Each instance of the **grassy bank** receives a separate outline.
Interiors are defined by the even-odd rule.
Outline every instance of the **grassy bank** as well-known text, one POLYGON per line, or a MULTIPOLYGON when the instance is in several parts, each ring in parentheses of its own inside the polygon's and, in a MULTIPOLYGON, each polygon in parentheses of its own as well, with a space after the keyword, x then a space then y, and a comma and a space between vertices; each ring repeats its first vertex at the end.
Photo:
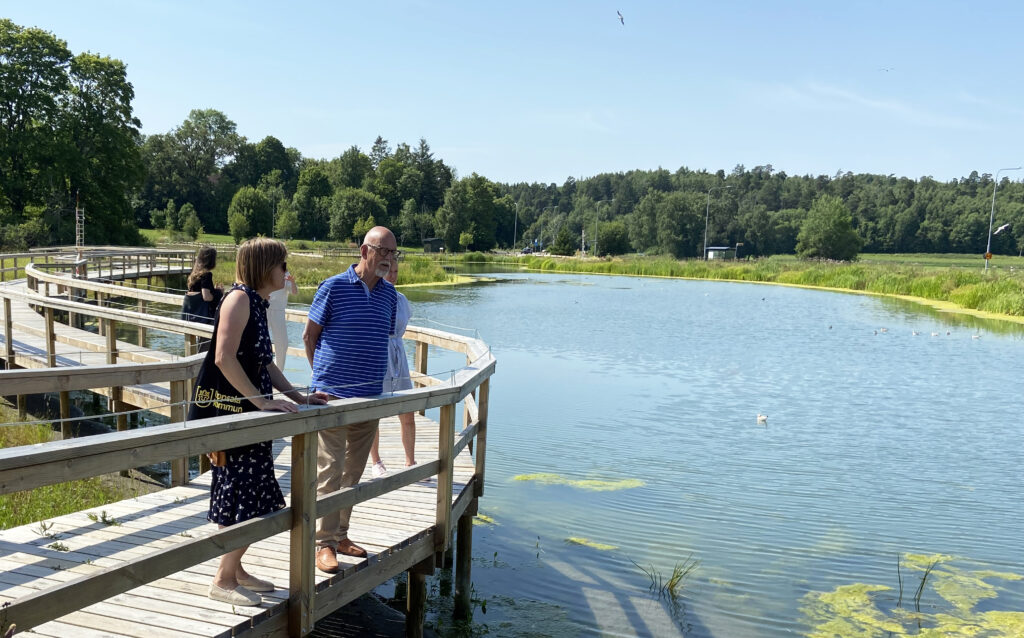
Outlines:
POLYGON ((508 265, 549 272, 590 273, 742 281, 795 285, 917 298, 970 310, 1024 319, 1024 258, 999 257, 1000 267, 984 272, 981 258, 959 255, 866 255, 856 263, 801 262, 792 257, 776 257, 747 261, 683 261, 658 257, 627 257, 611 259, 582 259, 536 256, 507 256, 469 253, 457 259, 508 265))
MULTIPOLYGON (((69 513, 100 506, 158 489, 152 481, 121 477, 115 474, 37 488, 32 490, 0 495, 0 529, 6 529, 47 519, 69 513)), ((0 447, 4 448, 43 443, 53 440, 53 432, 49 425, 0 426, 0 447)), ((4 424, 18 421, 17 411, 0 405, 0 418, 4 424)))

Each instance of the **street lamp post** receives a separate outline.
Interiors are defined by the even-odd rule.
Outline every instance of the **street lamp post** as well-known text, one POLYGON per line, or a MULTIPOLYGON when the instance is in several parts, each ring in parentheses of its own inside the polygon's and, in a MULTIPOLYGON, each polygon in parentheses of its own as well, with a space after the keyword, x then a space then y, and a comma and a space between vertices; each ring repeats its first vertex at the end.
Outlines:
POLYGON ((705 223, 705 228, 703 248, 703 259, 707 261, 707 246, 708 224, 710 204, 710 195, 713 190, 721 190, 733 188, 733 186, 729 185, 727 186, 717 186, 709 188, 707 192, 707 201, 705 223))
POLYGON ((991 251, 992 225, 993 227, 994 214, 996 198, 996 194, 999 182, 999 174, 1004 171, 1012 171, 1021 170, 1022 167, 1010 167, 1008 168, 1000 168, 997 172, 995 177, 991 210, 990 215, 990 222, 988 234, 988 239, 985 256, 985 269, 987 272, 989 263, 991 251))

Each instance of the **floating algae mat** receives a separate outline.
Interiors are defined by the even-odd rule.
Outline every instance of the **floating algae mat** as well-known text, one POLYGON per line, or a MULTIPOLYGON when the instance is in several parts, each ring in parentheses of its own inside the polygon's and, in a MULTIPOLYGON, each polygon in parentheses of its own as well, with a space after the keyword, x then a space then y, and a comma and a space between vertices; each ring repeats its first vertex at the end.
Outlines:
POLYGON ((492 526, 497 525, 497 522, 491 517, 484 514, 478 513, 473 519, 473 525, 490 525, 492 526))
POLYGON ((617 546, 595 542, 582 537, 570 537, 566 539, 566 543, 571 544, 584 546, 603 551, 609 551, 617 549, 619 548, 617 546))
POLYGON ((901 597, 897 586, 861 583, 840 586, 830 592, 812 592, 805 596, 801 610, 811 628, 806 635, 812 638, 840 636, 852 638, 869 638, 895 636, 1002 637, 1024 637, 1024 612, 991 610, 1004 582, 1024 580, 1021 574, 988 570, 966 570, 950 564, 954 559, 946 555, 932 555, 909 554, 902 557, 901 566, 903 589, 901 597), (924 577, 923 592, 926 603, 914 599, 924 577), (977 605, 987 599, 986 611, 977 610, 977 605))
POLYGON ((591 479, 570 479, 562 475, 551 473, 538 473, 534 474, 525 474, 513 476, 513 480, 520 481, 530 481, 552 485, 563 485, 593 491, 612 491, 636 488, 644 486, 644 481, 637 479, 624 479, 615 481, 591 479))

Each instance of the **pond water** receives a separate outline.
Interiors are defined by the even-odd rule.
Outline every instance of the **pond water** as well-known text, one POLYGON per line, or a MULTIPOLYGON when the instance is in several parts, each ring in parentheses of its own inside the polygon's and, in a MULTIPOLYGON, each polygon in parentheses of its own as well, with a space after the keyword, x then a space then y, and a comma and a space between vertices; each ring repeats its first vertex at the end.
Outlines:
MULTIPOLYGON (((498 273, 477 284, 441 289, 408 289, 415 324, 477 334, 493 348, 499 366, 492 382, 486 488, 474 537, 474 633, 507 636, 899 636, 939 627, 944 635, 1020 635, 1024 630, 1024 535, 1020 531, 1024 470, 1020 415, 1024 330, 1021 326, 941 313, 920 306, 873 297, 753 284, 598 276, 498 273), (695 564, 672 596, 666 584, 675 569, 695 564)), ((430 372, 437 375, 461 365, 460 357, 431 349, 430 372)), ((308 366, 291 356, 285 372, 299 384, 308 381, 308 366)), ((433 623, 447 625, 444 599, 432 589, 433 623)))
MULTIPOLYGON (((494 522, 475 527, 473 580, 479 604, 473 613, 477 631, 500 635, 684 635, 689 636, 898 635, 941 624, 949 632, 981 626, 987 635, 1021 635, 1024 619, 998 613, 1024 610, 1024 534, 1020 534, 1024 456, 1020 419, 1024 333, 1020 326, 940 313, 911 304, 870 297, 782 287, 700 281, 533 274, 495 274, 491 283, 408 294, 419 325, 473 328, 491 346, 499 363, 492 384, 486 491, 480 510, 494 522), (651 589, 652 576, 665 582, 686 561, 700 561, 673 596, 651 589), (914 600, 925 570, 937 560, 919 596, 914 600)), ((458 359, 431 352, 431 371, 459 365, 458 359)))

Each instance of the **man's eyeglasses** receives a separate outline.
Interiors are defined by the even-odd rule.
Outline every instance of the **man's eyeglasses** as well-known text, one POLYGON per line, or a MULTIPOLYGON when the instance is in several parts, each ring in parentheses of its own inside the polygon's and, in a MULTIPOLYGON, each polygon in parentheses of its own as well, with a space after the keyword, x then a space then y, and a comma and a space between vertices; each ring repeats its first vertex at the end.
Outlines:
POLYGON ((365 245, 375 250, 383 257, 386 258, 390 256, 399 257, 401 256, 402 250, 386 248, 379 245, 367 244, 365 245))

